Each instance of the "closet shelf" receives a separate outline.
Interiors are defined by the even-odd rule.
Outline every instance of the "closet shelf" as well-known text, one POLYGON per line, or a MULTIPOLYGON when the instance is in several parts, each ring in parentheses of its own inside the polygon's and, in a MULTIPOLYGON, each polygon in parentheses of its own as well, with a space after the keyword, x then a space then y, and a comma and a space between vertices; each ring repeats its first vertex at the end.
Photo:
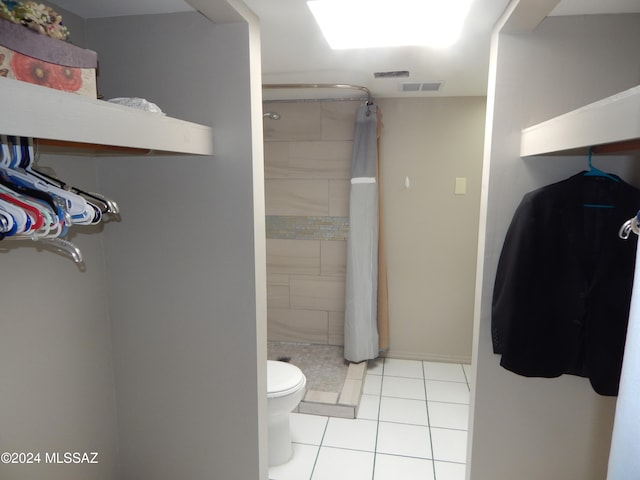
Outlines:
POLYGON ((619 155, 627 153, 640 152, 640 85, 630 89, 522 130, 520 157, 540 155, 585 155, 590 147, 594 147, 594 153, 619 155))
POLYGON ((212 131, 210 127, 128 107, 6 78, 0 76, 0 102, 4 113, 0 118, 0 134, 37 138, 43 150, 67 151, 71 153, 113 155, 181 154, 212 155, 213 150, 212 131))

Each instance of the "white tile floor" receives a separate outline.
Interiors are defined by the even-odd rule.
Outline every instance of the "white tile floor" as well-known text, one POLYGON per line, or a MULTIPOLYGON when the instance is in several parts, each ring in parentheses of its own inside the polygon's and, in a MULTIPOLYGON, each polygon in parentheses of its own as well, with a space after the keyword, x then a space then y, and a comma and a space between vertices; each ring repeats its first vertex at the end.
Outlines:
POLYGON ((269 469, 269 480, 464 480, 469 406, 470 367, 466 365, 393 359, 379 359, 369 366, 357 420, 292 413, 291 425, 294 453, 292 461, 269 469))

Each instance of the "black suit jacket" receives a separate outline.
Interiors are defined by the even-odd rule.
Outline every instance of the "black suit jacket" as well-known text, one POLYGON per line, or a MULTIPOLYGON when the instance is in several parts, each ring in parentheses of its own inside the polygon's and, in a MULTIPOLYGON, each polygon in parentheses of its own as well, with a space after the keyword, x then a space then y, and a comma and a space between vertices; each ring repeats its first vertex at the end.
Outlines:
POLYGON ((494 287, 492 311, 492 335, 494 352, 502 355, 500 364, 505 368, 523 376, 556 377, 566 373, 588 377, 595 391, 603 395, 617 395, 629 313, 635 261, 637 236, 632 234, 628 240, 619 239, 618 232, 624 222, 636 215, 640 207, 640 191, 622 181, 617 182, 601 177, 586 177, 582 172, 567 179, 526 194, 514 215, 506 237, 500 258, 494 287))

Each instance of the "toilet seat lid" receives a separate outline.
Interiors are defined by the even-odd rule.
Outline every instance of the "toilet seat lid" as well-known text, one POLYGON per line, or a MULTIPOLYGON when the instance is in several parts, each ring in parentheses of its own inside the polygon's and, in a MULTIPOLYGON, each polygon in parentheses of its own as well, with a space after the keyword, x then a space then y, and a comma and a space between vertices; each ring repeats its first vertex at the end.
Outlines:
POLYGON ((267 391, 268 397, 278 397, 287 395, 295 392, 305 386, 306 382, 306 378, 301 370, 294 365, 287 362, 267 360, 267 391))

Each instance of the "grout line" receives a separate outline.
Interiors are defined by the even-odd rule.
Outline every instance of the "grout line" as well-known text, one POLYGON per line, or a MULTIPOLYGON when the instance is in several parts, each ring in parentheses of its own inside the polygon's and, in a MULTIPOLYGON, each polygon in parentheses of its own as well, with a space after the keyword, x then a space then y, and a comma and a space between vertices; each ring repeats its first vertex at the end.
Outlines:
POLYGON ((471 391, 470 379, 469 378, 467 375, 465 368, 461 365, 462 366, 463 374, 464 374, 468 389, 471 391))
MULTIPOLYGON (((466 429, 446 427, 435 426, 431 427, 430 425, 425 425, 413 423, 407 423, 395 421, 391 421, 385 420, 381 422, 384 423, 398 425, 404 425, 420 427, 435 428, 441 430, 461 431, 468 432, 468 430, 466 429)), ((370 421, 374 421, 376 420, 372 420, 370 421)))
POLYGON ((320 445, 318 447, 317 453, 313 465, 309 479, 310 480, 312 479, 318 462, 319 456, 321 451, 328 426, 329 420, 330 417, 326 417, 327 419, 320 441, 320 445))
MULTIPOLYGON (((327 445, 322 448, 329 449, 345 451, 349 451, 362 452, 366 453, 375 454, 375 452, 371 450, 361 449, 357 448, 343 447, 327 445)), ((418 458, 420 457, 416 457, 414 458, 418 458)), ((454 463, 456 462, 451 462, 454 463)))
POLYGON ((434 400, 428 400, 429 402, 434 403, 444 404, 453 405, 463 405, 468 406, 471 404, 469 403, 463 403, 450 401, 434 400))
MULTIPOLYGON (((456 462, 448 460, 436 460, 441 463, 445 463, 455 465, 466 465, 466 463, 460 462, 456 462)), ((434 461, 435 463, 435 460, 434 461)))
POLYGON ((378 396, 378 406, 376 420, 376 438, 374 448, 374 453, 372 473, 372 480, 376 479, 375 478, 375 471, 377 460, 377 454, 378 456, 377 450, 378 438, 380 423, 380 415, 382 395, 382 385, 384 381, 384 369, 385 359, 386 358, 382 357, 382 372, 381 379, 380 392, 378 396))
POLYGON ((464 384, 468 386, 468 381, 467 383, 466 378, 465 376, 465 381, 450 380, 436 379, 424 379, 425 381, 436 382, 451 383, 460 384, 464 384))
POLYGON ((431 427, 431 420, 429 414, 429 407, 427 390, 426 385, 426 375, 424 362, 422 362, 423 377, 423 382, 425 397, 425 402, 427 414, 428 427, 430 446, 432 463, 433 475, 434 480, 436 480, 435 459, 434 451, 433 446, 433 441, 431 427))

